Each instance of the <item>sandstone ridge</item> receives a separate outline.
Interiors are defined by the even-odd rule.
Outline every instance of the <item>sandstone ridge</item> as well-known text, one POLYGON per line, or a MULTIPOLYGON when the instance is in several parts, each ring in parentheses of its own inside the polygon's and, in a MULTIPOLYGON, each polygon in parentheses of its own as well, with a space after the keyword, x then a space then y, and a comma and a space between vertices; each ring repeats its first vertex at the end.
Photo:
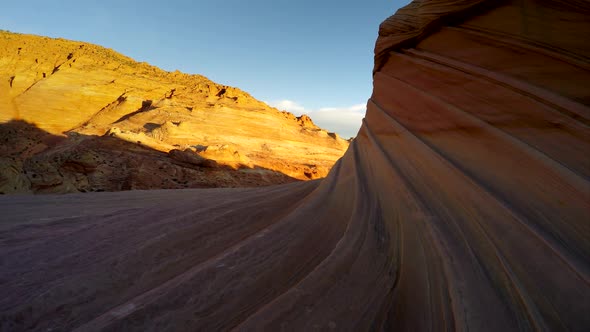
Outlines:
MULTIPOLYGON (((124 163, 125 168, 139 172, 148 165, 158 151, 164 153, 174 150, 190 150, 206 159, 213 160, 225 170, 235 169, 243 174, 227 174, 228 181, 219 181, 218 186, 261 185, 319 178, 325 176, 333 164, 346 150, 348 142, 318 127, 306 116, 297 117, 287 112, 277 110, 259 101, 240 89, 215 83, 203 76, 164 71, 145 63, 141 63, 108 49, 88 43, 13 33, 2 31, 0 35, 0 126, 11 127, 9 121, 23 121, 53 136, 72 138, 67 140, 53 140, 54 144, 48 145, 24 136, 28 130, 18 136, 35 144, 36 149, 32 156, 39 163, 44 163, 64 178, 77 177, 86 185, 55 181, 48 187, 26 186, 32 179, 18 165, 30 163, 16 153, 0 155, 0 193, 24 192, 64 192, 93 190, 94 183, 86 174, 78 173, 50 160, 57 154, 65 160, 72 150, 112 149, 126 155, 131 146, 98 138, 105 136, 136 144, 153 151, 134 163, 124 163), (262 172, 269 179, 258 181, 250 178, 262 172), (15 178, 15 171, 23 181, 16 185, 8 180, 15 178), (11 168, 7 174, 1 170, 11 168)), ((214 181, 190 181, 188 175, 181 182, 189 181, 186 186, 146 183, 139 179, 134 180, 131 189, 177 188, 215 186, 214 181)), ((113 184, 94 188, 98 190, 121 190, 114 183, 119 180, 103 175, 101 181, 113 184)), ((181 173, 201 172, 200 165, 185 163, 177 171, 181 173)), ((155 176, 164 180, 170 174, 159 174, 156 170, 155 176)), ((106 153, 104 161, 110 158, 106 153)))

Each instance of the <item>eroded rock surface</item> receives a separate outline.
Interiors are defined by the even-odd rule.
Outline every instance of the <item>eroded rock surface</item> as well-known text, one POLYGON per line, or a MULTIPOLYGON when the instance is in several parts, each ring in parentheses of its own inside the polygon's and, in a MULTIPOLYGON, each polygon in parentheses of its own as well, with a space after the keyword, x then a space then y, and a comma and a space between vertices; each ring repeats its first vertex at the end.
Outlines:
MULTIPOLYGON (((256 185, 252 174, 266 174, 257 185, 273 184, 324 177, 336 161, 348 147, 348 142, 318 127, 306 116, 297 117, 270 107, 237 88, 217 84, 200 75, 189 75, 178 72, 166 72, 144 63, 138 63, 111 50, 87 43, 4 32, 0 32, 0 125, 5 133, 12 130, 10 121, 24 121, 55 138, 55 143, 29 151, 32 155, 20 156, 21 161, 43 151, 35 160, 45 164, 54 162, 42 158, 54 154, 63 154, 64 150, 90 137, 109 136, 153 150, 166 153, 172 150, 195 149, 200 146, 207 147, 205 158, 212 159, 223 167, 214 172, 221 174, 233 170, 242 174, 225 174, 233 181, 220 181, 217 186, 256 185), (231 146, 233 150, 220 152, 219 146, 231 146), (60 137, 69 139, 57 142, 60 137)), ((54 186, 43 182, 44 192, 61 192, 95 190, 117 190, 119 178, 104 178, 100 181, 114 183, 104 188, 93 187, 94 183, 88 177, 105 177, 112 173, 78 172, 73 168, 65 172, 58 169, 47 167, 54 186), (63 178, 76 178, 88 182, 88 189, 80 185, 54 185, 60 172, 63 178)), ((0 186, 0 192, 41 192, 38 186, 27 187, 27 181, 16 181, 26 175, 17 162, 0 175, 16 180, 0 186)), ((122 163, 112 158, 128 154, 131 145, 115 144, 105 139, 92 139, 93 144, 83 143, 77 149, 118 149, 110 155, 103 153, 101 163, 122 163)), ((18 133, 5 144, 20 146, 32 140, 23 133, 18 133)), ((177 188, 168 184, 151 187, 156 182, 140 183, 142 177, 135 179, 134 188, 177 188)), ((215 185, 214 181, 189 180, 184 178, 180 182, 188 182, 189 187, 215 185)), ((154 157, 153 164, 162 163, 159 153, 142 153, 142 164, 154 157)), ((179 173, 194 173, 191 169, 179 168, 179 173)), ((170 174, 155 174, 154 177, 165 178, 170 174)))
POLYGON ((588 45, 590 7, 586 1, 485 1, 492 7, 470 7, 475 1, 418 1, 386 21, 391 28, 379 37, 377 66, 366 121, 345 155, 325 179, 262 188, 152 191, 29 197, 1 197, 0 249, 1 327, 8 330, 154 331, 159 330, 338 331, 518 331, 522 330, 583 331, 590 330, 590 200, 588 84, 590 80, 588 45))

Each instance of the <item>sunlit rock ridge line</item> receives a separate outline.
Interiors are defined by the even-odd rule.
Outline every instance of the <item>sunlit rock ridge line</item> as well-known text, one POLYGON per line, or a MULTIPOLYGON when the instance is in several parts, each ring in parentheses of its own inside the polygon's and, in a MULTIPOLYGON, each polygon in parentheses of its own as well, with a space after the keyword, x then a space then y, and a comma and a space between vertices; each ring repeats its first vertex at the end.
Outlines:
POLYGON ((143 331, 179 330, 352 331, 513 331, 517 330, 588 331, 590 327, 590 274, 589 111, 590 7, 586 1, 432 1, 415 1, 381 24, 376 50, 374 89, 363 126, 347 151, 325 179, 263 188, 127 192, 0 198, 3 221, 0 227, 1 328, 6 330, 143 331))
POLYGON ((0 31, 0 174, 0 193, 57 193, 87 191, 114 191, 134 189, 170 189, 200 187, 228 187, 273 184, 324 177, 338 158, 342 156, 348 146, 348 142, 318 127, 306 116, 297 117, 270 107, 237 88, 217 84, 202 76, 164 71, 145 63, 140 63, 106 48, 87 43, 0 31))

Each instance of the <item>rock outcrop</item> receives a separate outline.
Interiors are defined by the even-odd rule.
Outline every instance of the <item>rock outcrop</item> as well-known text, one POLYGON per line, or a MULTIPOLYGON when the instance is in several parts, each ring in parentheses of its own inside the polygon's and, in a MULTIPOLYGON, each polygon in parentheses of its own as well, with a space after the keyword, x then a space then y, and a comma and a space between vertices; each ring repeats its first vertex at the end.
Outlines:
MULTIPOLYGON (((234 180, 220 182, 218 186, 239 186, 256 184, 250 177, 255 173, 271 175, 257 185, 273 184, 324 177, 348 146, 347 142, 319 128, 306 116, 299 117, 274 109, 236 88, 217 84, 200 75, 189 75, 178 72, 166 72, 144 63, 140 63, 110 50, 87 43, 4 32, 0 32, 0 126, 5 126, 4 131, 10 131, 11 121, 24 121, 55 137, 77 137, 40 148, 34 158, 42 163, 54 163, 45 159, 64 152, 64 145, 75 149, 95 147, 103 150, 123 147, 123 151, 114 151, 111 155, 117 158, 126 153, 130 146, 96 138, 106 135, 164 153, 174 150, 192 149, 196 146, 209 147, 207 155, 223 166, 216 171, 234 180), (232 146, 232 154, 211 152, 220 146, 232 146), (92 139, 92 144, 83 143, 85 139, 92 139), (309 172, 311 166, 316 172, 309 172)), ((120 178, 108 178, 110 173, 79 173, 74 169, 63 169, 61 165, 55 165, 56 173, 64 178, 72 177, 90 183, 86 185, 51 186, 46 182, 43 192, 62 192, 96 190, 118 190, 120 178), (89 176, 100 177, 107 187, 95 188, 89 176)), ((0 184, 0 192, 41 192, 35 187, 26 187, 27 180, 0 184)), ((12 179, 28 177, 17 163, 0 176, 12 179)), ((170 185, 151 187, 137 178, 134 184, 126 187, 153 189, 178 187, 170 185)), ((183 178, 181 182, 188 182, 188 187, 208 187, 215 184, 210 181, 191 181, 183 178)), ((145 165, 154 157, 153 163, 159 163, 161 154, 146 153, 142 159, 145 165)), ((180 167, 178 173, 194 173, 192 169, 180 167)), ((114 162, 107 153, 101 163, 114 162)), ((165 178, 170 174, 155 174, 156 177, 165 178)))
MULTIPOLYGON (((193 147, 182 150, 175 148, 167 152, 159 151, 149 146, 147 136, 113 127, 103 136, 83 135, 70 131, 66 137, 50 134, 24 121, 12 121, 0 125, 0 140, 4 143, 0 148, 0 194, 38 193, 43 194, 58 193, 161 189, 171 189, 258 186, 293 182, 297 180, 275 170, 256 166, 252 167, 234 167, 224 164, 219 164, 211 158, 223 159, 224 155, 199 152, 193 147)), ((234 164, 245 165, 244 159, 234 159, 234 164)))
POLYGON ((385 22, 378 41, 374 87, 363 126, 345 154, 325 179, 261 188, 157 191, 0 198, 3 221, 0 225, 1 328, 8 330, 253 330, 429 331, 436 330, 513 331, 517 330, 582 331, 590 330, 590 172, 588 167, 590 54, 586 38, 590 33, 590 7, 586 1, 473 1, 416 1, 385 22))

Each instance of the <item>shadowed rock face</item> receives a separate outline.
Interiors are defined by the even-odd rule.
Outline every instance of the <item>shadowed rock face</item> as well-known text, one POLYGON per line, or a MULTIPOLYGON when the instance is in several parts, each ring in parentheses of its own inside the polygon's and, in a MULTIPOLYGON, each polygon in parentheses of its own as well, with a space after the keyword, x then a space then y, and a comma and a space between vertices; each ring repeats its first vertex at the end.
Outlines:
POLYGON ((192 149, 173 149, 166 153, 137 142, 121 139, 121 131, 110 130, 105 136, 83 135, 71 131, 66 137, 48 133, 25 121, 11 121, 0 125, 0 176, 0 194, 18 194, 34 192, 38 194, 80 192, 163 189, 207 188, 224 187, 249 187, 293 182, 298 180, 274 170, 257 167, 253 168, 243 167, 236 169, 203 157, 192 149))
POLYGON ((589 58, 585 37, 590 35, 587 2, 531 1, 505 1, 492 8, 465 1, 427 1, 410 5, 384 23, 378 42, 374 86, 363 128, 325 180, 262 188, 159 191, 35 197, 2 197, 3 221, 0 225, 1 280, 4 297, 0 298, 2 329, 129 330, 384 330, 464 330, 487 331, 522 330, 563 330, 586 331, 590 328, 590 210, 588 106, 589 58))

